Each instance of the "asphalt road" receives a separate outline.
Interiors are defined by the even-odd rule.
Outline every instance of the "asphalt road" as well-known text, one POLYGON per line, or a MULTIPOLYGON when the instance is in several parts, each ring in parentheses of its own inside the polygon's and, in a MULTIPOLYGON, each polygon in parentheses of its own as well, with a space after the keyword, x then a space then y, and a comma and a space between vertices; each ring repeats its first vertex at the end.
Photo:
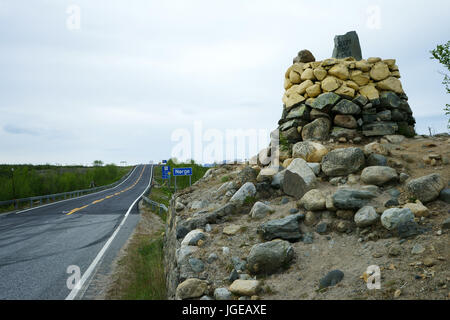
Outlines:
POLYGON ((151 165, 141 165, 136 167, 130 176, 121 184, 115 188, 78 198, 68 200, 23 212, 0 215, 0 299, 79 299, 88 288, 90 279, 103 264, 112 260, 130 235, 140 218, 137 207, 137 200, 149 185, 153 169, 151 165), (77 283, 82 286, 71 288, 77 278, 77 267, 79 268, 81 277, 77 283))

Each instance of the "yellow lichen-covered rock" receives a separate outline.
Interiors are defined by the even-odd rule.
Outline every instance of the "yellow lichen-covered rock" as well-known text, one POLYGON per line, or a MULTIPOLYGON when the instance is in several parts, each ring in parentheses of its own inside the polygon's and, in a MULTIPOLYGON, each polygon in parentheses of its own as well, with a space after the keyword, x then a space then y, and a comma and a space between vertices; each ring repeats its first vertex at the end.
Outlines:
POLYGON ((336 90, 341 86, 341 82, 336 78, 333 76, 328 76, 322 81, 321 86, 323 91, 326 92, 331 92, 336 90))
POLYGON ((317 80, 321 81, 325 79, 327 75, 327 71, 321 67, 317 67, 319 68, 314 69, 314 76, 315 76, 317 80))
POLYGON ((397 78, 401 78, 400 72, 398 71, 392 71, 391 74, 392 76, 397 78))
POLYGON ((313 69, 309 68, 307 69, 305 69, 301 75, 301 79, 302 81, 311 80, 316 80, 315 75, 314 77, 313 69))
POLYGON ((390 71, 388 67, 385 63, 381 62, 377 62, 372 68, 370 72, 370 76, 373 80, 377 81, 381 81, 389 77, 390 75, 390 71))
POLYGON ((359 70, 355 70, 351 72, 351 77, 350 75, 351 80, 355 82, 359 87, 367 85, 370 81, 370 77, 367 73, 363 73, 363 72, 359 70))
POLYGON ((355 81, 349 80, 345 82, 346 86, 355 90, 356 91, 360 90, 359 89, 359 85, 354 82, 355 81))
POLYGON ((292 71, 293 67, 294 66, 290 66, 286 71, 285 74, 285 78, 288 79, 291 71, 292 71))
POLYGON ((319 84, 313 84, 315 85, 308 87, 306 90, 306 94, 307 92, 308 97, 313 98, 314 98, 320 95, 321 93, 321 85, 319 84))
POLYGON ((392 71, 399 71, 399 67, 396 65, 392 65, 394 66, 390 66, 389 69, 392 71))
POLYGON ((288 97, 286 93, 285 93, 282 98, 282 101, 284 105, 286 105, 288 101, 288 97))
POLYGON ((360 94, 371 100, 379 99, 379 92, 375 87, 374 85, 370 84, 360 88, 360 94))
POLYGON ((340 62, 338 60, 334 58, 329 58, 331 59, 326 59, 322 61, 321 66, 327 68, 325 67, 329 67, 334 65, 340 62))
POLYGON ((366 72, 370 71, 372 65, 365 60, 360 60, 362 61, 358 61, 355 63, 356 69, 358 69, 364 72, 366 72))
POLYGON ((389 66, 387 67, 393 67, 396 63, 396 59, 386 59, 382 61, 387 65, 389 66))
POLYGON ((295 71, 293 70, 292 70, 289 75, 289 79, 292 84, 298 84, 302 82, 301 77, 301 75, 295 71))
POLYGON ((339 64, 333 66, 327 73, 338 78, 342 80, 346 80, 349 78, 350 74, 347 66, 343 63, 339 63, 339 64))
POLYGON ((378 89, 386 91, 392 91, 398 94, 400 94, 404 93, 401 82, 400 80, 394 77, 390 77, 386 79, 377 83, 376 85, 378 89))
POLYGON ((293 85, 293 84, 290 80, 289 78, 285 78, 284 85, 285 90, 286 90, 290 89, 293 85))
POLYGON ((298 86, 296 90, 297 93, 301 95, 305 94, 307 89, 315 84, 310 80, 306 80, 299 85, 298 86))
POLYGON ((286 105, 286 108, 291 108, 291 107, 301 103, 305 101, 306 100, 302 95, 295 93, 294 93, 289 96, 285 105, 286 105))
POLYGON ((371 57, 367 59, 367 62, 373 64, 374 64, 381 61, 382 59, 378 57, 371 57))
POLYGON ((349 98, 353 99, 355 96, 355 90, 346 86, 347 85, 343 85, 334 92, 337 94, 349 98))

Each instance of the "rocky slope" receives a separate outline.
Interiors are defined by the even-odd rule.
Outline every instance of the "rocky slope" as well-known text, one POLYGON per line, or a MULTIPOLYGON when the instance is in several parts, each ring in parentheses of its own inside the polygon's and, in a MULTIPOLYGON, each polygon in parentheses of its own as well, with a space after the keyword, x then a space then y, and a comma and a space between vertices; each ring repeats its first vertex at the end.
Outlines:
POLYGON ((244 166, 225 165, 210 170, 192 187, 173 195, 165 235, 166 272, 169 299, 449 299, 450 259, 449 239, 450 217, 450 140, 449 136, 408 138, 390 135, 374 140, 349 143, 330 140, 321 143, 305 141, 296 143, 280 167, 244 166), (367 267, 377 265, 381 273, 381 289, 369 290, 366 283, 372 277, 367 267))

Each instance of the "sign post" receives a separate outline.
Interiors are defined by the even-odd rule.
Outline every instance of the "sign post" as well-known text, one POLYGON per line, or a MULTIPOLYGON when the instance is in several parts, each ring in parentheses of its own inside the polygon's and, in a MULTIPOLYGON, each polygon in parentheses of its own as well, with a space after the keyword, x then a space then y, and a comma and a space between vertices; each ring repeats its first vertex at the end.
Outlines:
POLYGON ((170 187, 170 175, 171 167, 169 166, 162 166, 162 178, 163 180, 167 180, 168 178, 169 182, 169 189, 170 187))
POLYGON ((191 187, 191 180, 192 172, 193 172, 192 168, 174 168, 173 171, 173 175, 175 179, 174 181, 175 185, 175 193, 176 191, 176 186, 177 188, 176 181, 176 177, 179 176, 189 176, 189 182, 191 187))

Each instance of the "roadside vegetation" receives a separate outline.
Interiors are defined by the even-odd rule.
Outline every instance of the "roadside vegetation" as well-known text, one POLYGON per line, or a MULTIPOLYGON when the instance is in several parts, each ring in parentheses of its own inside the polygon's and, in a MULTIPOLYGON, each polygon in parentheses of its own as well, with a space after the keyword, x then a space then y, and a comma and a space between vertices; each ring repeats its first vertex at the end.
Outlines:
POLYGON ((166 287, 164 269, 163 236, 164 224, 160 218, 145 207, 141 212, 141 219, 121 258, 118 260, 114 275, 113 281, 107 292, 106 299, 119 300, 166 300, 166 287))
POLYGON ((87 189, 93 186, 101 186, 110 184, 118 180, 129 171, 132 167, 119 167, 113 164, 104 165, 98 163, 91 167, 79 166, 30 165, 0 165, 0 201, 31 197, 59 193, 83 189, 87 189))

